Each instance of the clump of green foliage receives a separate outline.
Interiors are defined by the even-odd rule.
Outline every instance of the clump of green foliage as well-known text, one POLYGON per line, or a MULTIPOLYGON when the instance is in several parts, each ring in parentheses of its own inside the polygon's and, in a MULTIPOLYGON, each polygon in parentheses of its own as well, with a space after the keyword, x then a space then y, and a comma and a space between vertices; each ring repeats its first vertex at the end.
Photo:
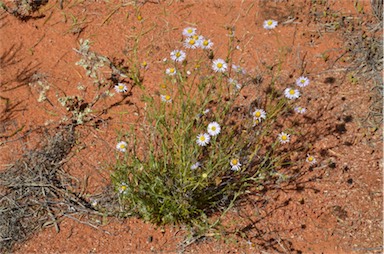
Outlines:
MULTIPOLYGON (((276 120, 291 109, 291 103, 277 88, 273 78, 267 92, 259 87, 254 93, 255 100, 248 105, 241 105, 240 91, 250 85, 255 85, 256 79, 250 76, 240 67, 232 63, 235 46, 233 36, 229 35, 229 48, 226 60, 214 59, 214 52, 210 49, 187 49, 186 58, 180 59, 184 53, 176 50, 171 53, 172 61, 165 61, 167 69, 158 93, 152 96, 149 92, 142 98, 145 103, 145 121, 140 125, 125 131, 119 138, 117 158, 112 177, 113 183, 118 194, 125 215, 137 215, 156 224, 182 223, 205 230, 218 224, 221 218, 237 199, 252 189, 262 187, 271 176, 284 180, 285 176, 277 171, 287 162, 288 153, 282 151, 282 143, 289 140, 289 134, 285 136, 288 140, 281 140, 281 135, 277 135, 276 131, 282 131, 282 127, 276 120), (214 127, 217 133, 212 135, 207 129, 213 123, 218 124, 220 131, 214 127), (214 221, 209 219, 212 214, 218 215, 214 221), (266 111, 266 115, 256 113, 266 111)), ((204 39, 195 35, 196 41, 204 39)))

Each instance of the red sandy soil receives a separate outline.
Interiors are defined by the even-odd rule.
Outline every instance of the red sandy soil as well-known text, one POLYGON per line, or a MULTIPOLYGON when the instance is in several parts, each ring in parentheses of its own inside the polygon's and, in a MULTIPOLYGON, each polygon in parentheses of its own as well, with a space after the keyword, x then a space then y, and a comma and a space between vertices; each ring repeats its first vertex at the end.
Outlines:
MULTIPOLYGON (((234 59, 252 75, 265 74, 263 65, 271 66, 277 63, 278 50, 287 52, 278 83, 291 83, 304 72, 312 80, 302 99, 303 106, 309 108, 306 116, 297 119, 306 125, 303 132, 313 136, 311 152, 319 162, 314 168, 304 167, 300 169, 304 175, 294 188, 286 189, 275 188, 255 196, 231 210, 227 217, 239 233, 225 236, 220 239, 208 238, 185 247, 186 252, 197 253, 381 253, 383 249, 382 212, 382 145, 380 133, 382 129, 376 130, 366 124, 371 98, 369 84, 353 83, 343 70, 348 65, 340 60, 345 44, 338 32, 327 29, 328 20, 320 18, 327 6, 318 4, 316 10, 310 1, 217 1, 142 1, 136 5, 105 1, 64 1, 62 10, 57 1, 50 1, 38 11, 45 17, 21 21, 5 12, 0 13, 2 67, 0 92, 2 97, 8 98, 13 112, 0 125, 0 136, 15 134, 0 146, 1 170, 18 157, 26 146, 33 146, 33 140, 16 138, 37 126, 58 122, 63 114, 57 103, 50 104, 37 102, 38 92, 28 85, 30 75, 41 75, 52 87, 47 94, 55 99, 54 86, 71 95, 77 94, 77 84, 89 82, 82 68, 74 64, 80 59, 73 49, 78 47, 80 38, 92 40, 91 50, 110 58, 126 58, 130 40, 139 30, 148 31, 140 42, 139 59, 150 64, 144 76, 144 84, 153 94, 157 92, 164 68, 162 61, 175 47, 181 47, 181 32, 184 27, 193 26, 214 42, 215 56, 224 56, 227 49, 227 27, 235 27, 235 35, 239 46, 234 59), (272 31, 263 30, 262 21, 270 18, 280 21, 278 27, 272 31), (142 16, 141 22, 136 18, 142 16)), ((67 218, 61 224, 59 234, 52 228, 45 229, 17 247, 16 253, 173 253, 180 250, 179 244, 186 234, 180 227, 159 228, 135 218, 121 220, 110 218, 107 226, 101 226, 97 229, 67 218)), ((127 104, 115 107, 102 116, 103 124, 99 129, 87 126, 81 128, 80 133, 83 149, 74 159, 71 174, 80 179, 88 178, 88 193, 100 193, 109 181, 106 165, 114 160, 114 148, 118 129, 127 127, 126 123, 134 121, 141 113, 140 88, 134 88, 127 104)), ((359 16, 352 1, 328 1, 333 12, 352 17, 359 16)), ((5 112, 5 103, 2 99, 0 110, 5 112)), ((370 12, 368 2, 364 6, 366 14, 370 12)), ((305 159, 305 155, 298 155, 298 159, 305 159)), ((245 91, 251 93, 253 88, 245 91)))

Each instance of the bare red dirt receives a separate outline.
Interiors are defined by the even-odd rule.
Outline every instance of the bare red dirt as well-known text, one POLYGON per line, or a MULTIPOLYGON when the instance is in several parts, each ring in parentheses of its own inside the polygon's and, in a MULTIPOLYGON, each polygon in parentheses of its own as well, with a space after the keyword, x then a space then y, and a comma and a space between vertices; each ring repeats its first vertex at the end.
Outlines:
MULTIPOLYGON (((345 44, 339 32, 328 29, 330 21, 321 17, 328 6, 341 15, 358 18, 359 14, 351 1, 329 1, 328 5, 314 4, 309 1, 261 1, 158 1, 141 1, 137 5, 103 1, 63 1, 63 9, 59 9, 59 3, 51 0, 38 11, 45 17, 23 21, 3 11, 0 15, 1 57, 1 110, 7 118, 1 118, 0 135, 5 142, 0 145, 1 170, 20 156, 25 147, 33 147, 34 141, 23 135, 39 126, 57 123, 67 113, 56 103, 38 103, 39 91, 27 84, 37 77, 52 85, 47 96, 55 99, 55 91, 61 90, 70 95, 78 94, 77 85, 89 82, 82 68, 74 64, 80 59, 73 49, 78 47, 80 38, 92 40, 91 50, 109 58, 128 59, 132 40, 141 31, 145 32, 139 44, 139 60, 150 64, 142 82, 151 92, 156 93, 164 70, 163 58, 168 57, 171 50, 181 46, 181 30, 187 26, 192 26, 215 43, 215 56, 224 56, 226 52, 228 28, 234 27, 239 48, 234 59, 250 73, 270 80, 264 66, 273 66, 284 60, 278 82, 282 88, 304 73, 312 80, 301 101, 308 110, 306 116, 298 116, 297 120, 305 125, 306 140, 297 140, 297 145, 311 146, 311 152, 318 160, 317 166, 285 169, 289 172, 300 172, 302 176, 294 185, 275 187, 255 195, 240 203, 227 214, 228 222, 233 232, 219 239, 207 238, 190 245, 183 250, 192 253, 329 253, 379 253, 383 252, 382 209, 382 129, 373 129, 366 118, 372 99, 368 84, 355 83, 345 72, 348 62, 345 53, 345 44), (262 28, 263 21, 271 17, 280 23, 274 31, 268 31, 262 28)), ((135 218, 122 220, 107 218, 107 225, 95 228, 71 219, 62 220, 58 234, 53 227, 42 230, 24 243, 17 246, 16 253, 178 253, 185 233, 182 228, 170 226, 159 228, 135 218)), ((88 125, 80 128, 81 150, 72 160, 71 174, 79 179, 88 178, 87 193, 100 193, 109 182, 109 172, 105 165, 113 161, 117 130, 136 120, 142 112, 141 90, 135 86, 123 104, 112 108, 100 118, 102 123, 98 129, 88 125)), ((116 96, 104 103, 113 103, 122 99, 116 96)), ((306 154, 296 154, 298 160, 305 160, 306 154)), ((368 3, 363 3, 366 13, 370 12, 368 3)), ((251 87, 243 93, 250 93, 257 87, 251 87)), ((95 226, 101 221, 94 221, 95 226)))

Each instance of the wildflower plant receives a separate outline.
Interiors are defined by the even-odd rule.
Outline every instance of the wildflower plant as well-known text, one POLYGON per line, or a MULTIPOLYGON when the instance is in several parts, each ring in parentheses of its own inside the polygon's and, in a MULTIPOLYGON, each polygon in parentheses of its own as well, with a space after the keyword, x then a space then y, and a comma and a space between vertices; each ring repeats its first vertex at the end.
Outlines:
POLYGON ((243 110, 239 115, 238 110, 241 106, 240 99, 241 91, 253 83, 253 78, 242 68, 232 63, 236 40, 230 35, 228 55, 223 57, 217 56, 211 57, 205 53, 206 46, 213 47, 209 39, 197 34, 197 29, 189 27, 183 30, 185 51, 179 50, 170 50, 171 61, 163 61, 166 70, 158 92, 151 94, 148 90, 142 100, 146 103, 144 122, 136 128, 132 128, 126 136, 130 136, 125 154, 117 151, 117 159, 112 176, 113 183, 120 194, 123 182, 125 187, 121 202, 127 214, 135 214, 156 224, 183 223, 203 231, 218 225, 222 217, 235 204, 236 200, 247 192, 253 186, 263 185, 268 177, 274 177, 288 155, 280 150, 283 144, 289 142, 292 134, 287 134, 280 128, 277 138, 275 127, 280 116, 286 113, 293 102, 288 99, 299 98, 298 90, 292 89, 294 94, 283 92, 265 95, 262 89, 257 89, 257 96, 266 99, 259 105, 242 106, 243 110), (200 38, 204 46, 194 47, 200 38), (218 217, 212 221, 209 216, 215 213, 218 217))

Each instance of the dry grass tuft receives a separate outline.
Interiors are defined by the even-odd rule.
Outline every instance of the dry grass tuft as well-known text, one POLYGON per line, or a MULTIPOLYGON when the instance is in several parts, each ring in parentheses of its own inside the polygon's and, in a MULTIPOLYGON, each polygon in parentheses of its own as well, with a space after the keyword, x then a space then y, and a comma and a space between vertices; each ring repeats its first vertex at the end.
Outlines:
POLYGON ((54 134, 48 136, 46 144, 41 149, 29 151, 26 151, 22 157, 6 170, 0 174, 0 184, 1 188, 0 205, 0 253, 10 252, 15 243, 23 242, 36 230, 46 226, 55 226, 57 231, 59 231, 58 219, 66 214, 73 213, 77 211, 93 211, 89 204, 73 191, 76 181, 63 170, 63 166, 75 143, 74 125, 70 125, 61 128, 54 134))
POLYGON ((382 77, 383 67, 383 27, 382 16, 383 0, 371 0, 372 14, 374 18, 372 21, 361 24, 358 24, 356 29, 346 30, 344 32, 344 37, 347 43, 347 47, 350 59, 353 60, 348 70, 361 81, 365 83, 374 84, 369 88, 372 90, 370 112, 365 122, 371 126, 378 128, 381 124, 383 120, 383 109, 382 105, 383 95, 383 81, 382 77))

